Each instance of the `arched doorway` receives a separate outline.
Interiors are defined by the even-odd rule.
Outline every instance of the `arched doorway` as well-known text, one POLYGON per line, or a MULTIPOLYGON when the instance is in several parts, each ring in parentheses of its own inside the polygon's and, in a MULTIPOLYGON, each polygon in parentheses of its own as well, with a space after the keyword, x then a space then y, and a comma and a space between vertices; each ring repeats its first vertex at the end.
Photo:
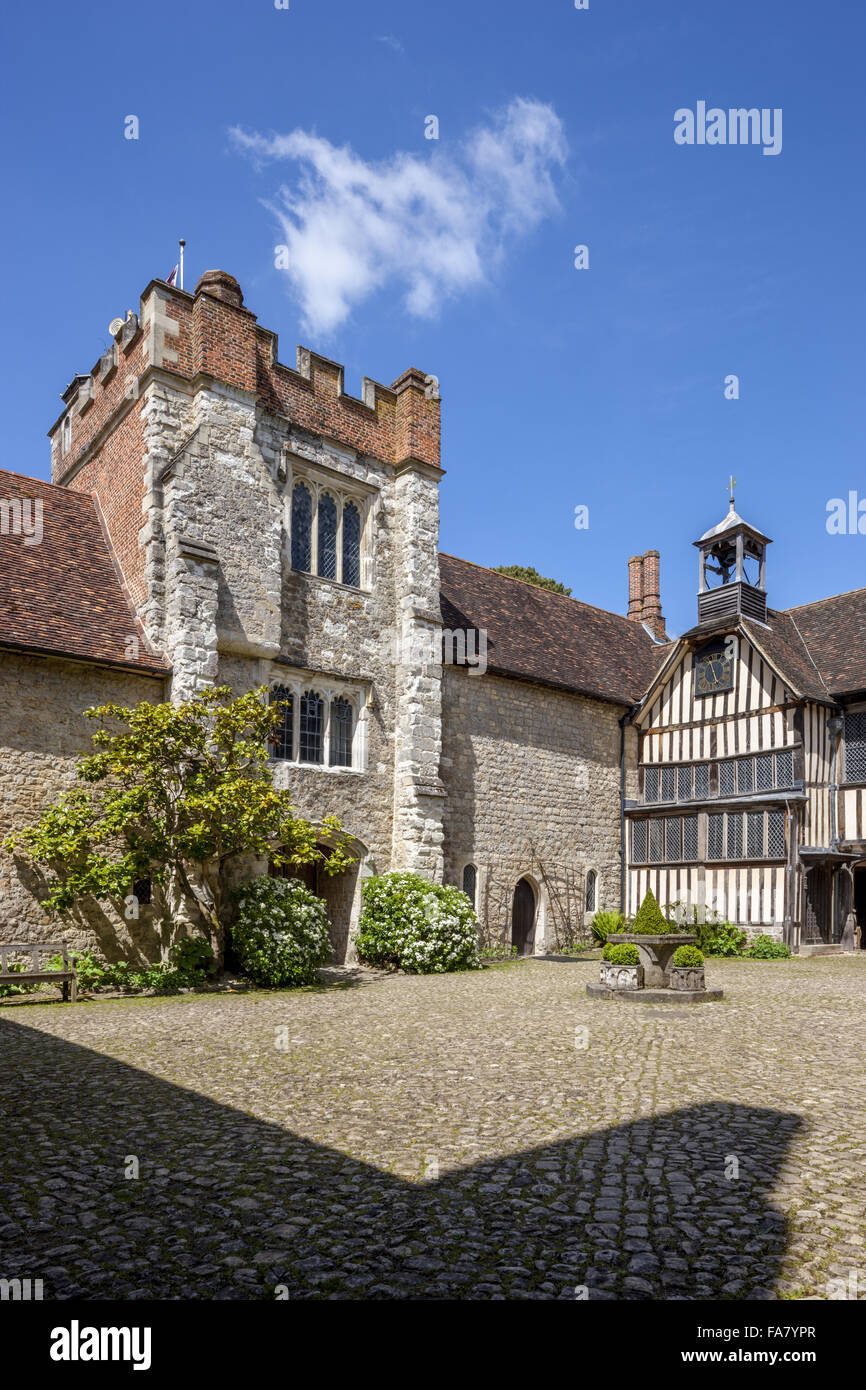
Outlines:
MULTIPOLYGON (((364 853, 363 847, 356 841, 350 851, 357 856, 354 864, 341 874, 329 875, 316 863, 297 865, 290 864, 277 867, 271 864, 268 871, 273 875, 298 880, 324 901, 329 919, 329 930, 334 953, 334 964, 344 964, 349 953, 353 913, 359 876, 360 863, 364 853)), ((316 847, 323 854, 327 855, 330 847, 325 843, 318 843, 316 847)))
POLYGON ((536 895, 532 885, 528 879, 522 877, 515 886, 512 907, 511 945, 516 948, 518 955, 530 955, 534 953, 535 939, 536 895))

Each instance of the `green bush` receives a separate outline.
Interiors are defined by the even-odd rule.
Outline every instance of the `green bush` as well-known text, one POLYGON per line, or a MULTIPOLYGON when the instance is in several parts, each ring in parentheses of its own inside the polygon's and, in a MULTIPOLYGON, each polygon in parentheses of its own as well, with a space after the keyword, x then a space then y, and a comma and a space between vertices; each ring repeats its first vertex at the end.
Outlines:
POLYGON ((633 943, 620 943, 616 944, 606 944, 603 951, 603 959, 612 964, 627 966, 638 965, 640 957, 637 945, 633 943))
POLYGON ((706 955, 725 957, 735 957, 741 955, 747 939, 746 933, 739 928, 727 922, 715 924, 709 932, 699 935, 699 943, 701 948, 706 955))
MULTIPOLYGON (((182 938, 169 949, 167 961, 142 968, 123 961, 111 964, 88 949, 76 954, 76 969, 79 989, 83 992, 93 992, 103 989, 116 989, 132 992, 154 989, 161 993, 174 993, 185 988, 195 988, 202 985, 213 962, 213 952, 208 942, 200 937, 182 938)), ((60 970, 62 966, 61 955, 49 958, 48 968, 60 970)))
POLYGON ((440 885, 413 873, 392 872, 368 878, 362 889, 363 906, 355 944, 359 959, 373 965, 397 967, 408 972, 421 974, 480 968, 476 917, 469 898, 456 887, 440 885))
POLYGON ((680 945, 674 952, 672 958, 672 964, 677 967, 699 967, 704 965, 704 957, 702 953, 695 945, 680 945))
POLYGON ((273 986, 298 986, 314 982, 318 968, 329 960, 332 954, 328 917, 323 901, 297 880, 263 876, 244 883, 233 895, 238 905, 237 919, 231 929, 231 942, 244 973, 257 984, 273 986))
POLYGON ((625 919, 619 911, 597 911, 594 916, 590 925, 592 935, 597 945, 604 945, 609 935, 625 931, 625 919))
MULTIPOLYGON (((9 997, 30 992, 39 987, 37 984, 27 984, 17 985, 8 983, 0 985, 0 998, 9 997)), ((11 962, 8 966, 9 973, 17 973, 22 972, 27 968, 23 963, 17 962, 11 962)))
POLYGON ((634 923, 631 928, 631 933, 639 935, 650 935, 667 934, 671 932, 672 928, 663 915, 651 890, 648 890, 635 917, 634 923))
POLYGON ((747 950, 743 953, 746 957, 764 960, 790 958, 792 954, 787 945, 764 934, 761 934, 754 938, 747 950))

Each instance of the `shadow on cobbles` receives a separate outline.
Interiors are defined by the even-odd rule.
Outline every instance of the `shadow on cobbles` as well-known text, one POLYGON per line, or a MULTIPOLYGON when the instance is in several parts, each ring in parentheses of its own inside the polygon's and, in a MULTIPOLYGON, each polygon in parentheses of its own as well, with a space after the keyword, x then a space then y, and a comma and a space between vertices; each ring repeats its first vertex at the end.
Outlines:
POLYGON ((45 1298, 292 1299, 767 1298, 786 1243, 786 1222, 767 1198, 801 1120, 793 1114, 746 1105, 706 1103, 623 1124, 410 1182, 82 1046, 5 1019, 0 1020, 0 1278, 43 1278, 45 1298))

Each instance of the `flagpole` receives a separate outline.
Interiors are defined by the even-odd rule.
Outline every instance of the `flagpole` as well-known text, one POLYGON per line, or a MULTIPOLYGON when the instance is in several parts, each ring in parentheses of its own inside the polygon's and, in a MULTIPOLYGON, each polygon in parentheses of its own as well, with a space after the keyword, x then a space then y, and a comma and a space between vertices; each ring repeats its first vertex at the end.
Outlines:
POLYGON ((180 289, 184 290, 184 257, 185 239, 180 239, 179 244, 180 251, 179 258, 179 269, 180 289))

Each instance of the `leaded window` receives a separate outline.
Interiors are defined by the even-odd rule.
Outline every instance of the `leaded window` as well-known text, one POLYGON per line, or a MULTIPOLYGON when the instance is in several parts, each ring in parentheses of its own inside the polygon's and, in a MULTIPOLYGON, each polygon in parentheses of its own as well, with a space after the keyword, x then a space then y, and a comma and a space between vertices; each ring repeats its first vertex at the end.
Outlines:
POLYGON ((850 782, 866 782, 866 711, 846 713, 844 730, 845 746, 845 779, 850 782))
POLYGON ((723 840, 724 836, 724 818, 722 814, 715 813, 708 815, 707 836, 707 860, 721 860, 724 856, 723 840))
POLYGON ((585 900, 585 910, 589 913, 594 913, 596 908, 597 873, 594 869, 590 869, 587 873, 586 877, 585 900))
POLYGON ((767 858, 780 858, 785 856, 785 817, 784 812, 778 811, 768 812, 767 841, 767 858))
POLYGON ((686 765, 677 768, 677 799, 683 801, 690 800, 692 791, 692 770, 690 766, 686 765))
POLYGON ((312 500, 309 488, 301 481, 295 484, 292 494, 291 525, 291 556, 293 569, 309 573, 312 566, 311 538, 312 534, 312 500))
POLYGON ((665 831, 665 858, 667 862, 678 862, 681 857, 681 823, 679 817, 671 817, 664 820, 665 831))
POLYGON ((769 753, 756 756, 755 763, 755 787, 757 791, 766 791, 772 789, 774 784, 773 773, 773 757, 769 753))
POLYGON ((273 734, 273 757, 279 760, 291 760, 293 756, 294 697, 291 690, 281 685, 271 688, 270 699, 271 704, 281 704, 279 719, 273 734))
POLYGON ((468 863, 463 867, 462 882, 462 890, 469 899, 474 909, 476 902, 477 872, 474 864, 468 863))
POLYGON ((719 763, 719 792, 720 796, 731 796, 735 794, 735 769, 733 761, 724 761, 719 763))
POLYGON ((675 800, 676 774, 676 770, 674 766, 663 766, 661 769, 661 796, 660 798, 662 802, 670 802, 675 800))
POLYGON ((337 505, 333 497, 326 492, 319 497, 318 510, 318 576, 330 579, 337 579, 337 505))
POLYGON ((747 857, 752 859, 764 857, 764 813, 748 813, 747 818, 747 857))
POLYGON ((783 788, 792 786, 794 781, 793 751, 784 751, 776 754, 776 785, 783 788))
POLYGON ((343 697, 332 699, 330 711, 330 762, 332 766, 348 767, 352 766, 352 736, 353 712, 351 703, 343 697))
POLYGON ((682 824, 682 857, 684 861, 693 861, 698 859, 698 821, 697 816, 684 816, 682 824))
POLYGON ((343 573, 343 583, 356 587, 360 587, 360 553, 361 523, 360 512, 353 502, 347 502, 343 510, 342 559, 343 573))
POLYGON ((696 799, 706 799, 709 795, 709 765, 705 763, 695 764, 694 773, 694 794, 696 799))
POLYGON ((644 790, 646 803, 656 803, 659 799, 659 769, 656 767, 646 767, 644 774, 644 790))
POLYGON ((300 727, 299 754, 301 762, 323 763, 323 725, 324 703, 322 697, 317 692, 307 691, 301 695, 300 710, 300 727))
POLYGON ((727 839, 726 856, 729 860, 742 858, 743 852, 743 817, 740 813, 728 815, 727 820, 727 839))
POLYGON ((647 857, 647 820, 635 820, 632 827, 632 841, 633 861, 640 863, 645 862, 647 857))
POLYGON ((662 819, 651 819, 649 823, 649 862, 655 864, 663 862, 664 854, 663 823, 662 819))
POLYGON ((738 759, 737 768, 737 789, 739 794, 748 794, 754 790, 754 770, 752 758, 738 759))

